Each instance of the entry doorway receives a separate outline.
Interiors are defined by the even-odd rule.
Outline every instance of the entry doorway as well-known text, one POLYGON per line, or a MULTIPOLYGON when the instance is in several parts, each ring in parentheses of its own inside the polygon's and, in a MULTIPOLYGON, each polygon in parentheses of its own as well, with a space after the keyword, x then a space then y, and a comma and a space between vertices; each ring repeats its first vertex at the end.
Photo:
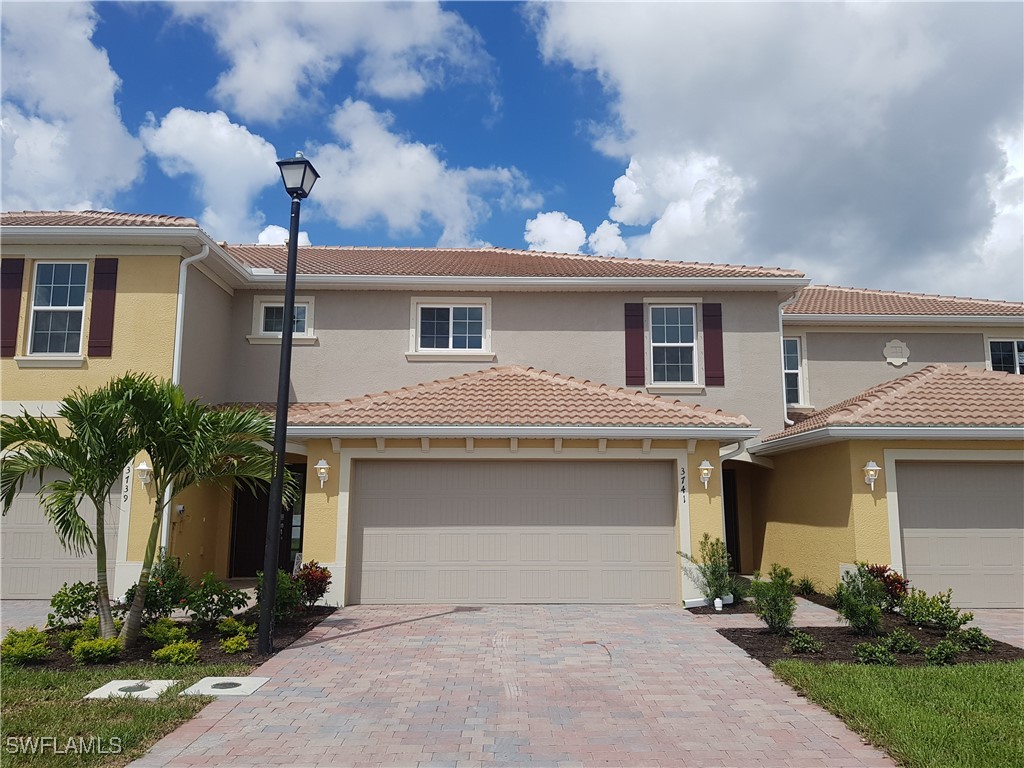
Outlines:
MULTIPOLYGON (((269 484, 263 484, 255 491, 236 484, 233 501, 231 554, 229 570, 231 578, 251 578, 264 568, 265 545, 269 504, 269 484)), ((294 476, 299 486, 299 497, 291 507, 282 509, 278 563, 280 568, 291 573, 295 555, 301 552, 302 546, 306 465, 287 465, 287 471, 294 476)))
POLYGON ((722 474, 726 545, 734 572, 740 572, 739 522, 736 469, 725 468, 722 474))

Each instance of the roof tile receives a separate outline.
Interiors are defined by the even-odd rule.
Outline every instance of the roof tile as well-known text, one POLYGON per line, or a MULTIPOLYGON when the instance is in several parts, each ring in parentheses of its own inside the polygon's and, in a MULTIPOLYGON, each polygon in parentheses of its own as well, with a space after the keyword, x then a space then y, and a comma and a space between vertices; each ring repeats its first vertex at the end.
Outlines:
POLYGON ((196 220, 190 218, 155 214, 143 214, 88 210, 86 211, 34 211, 4 212, 0 213, 0 226, 129 226, 198 227, 196 220))
POLYGON ((784 316, 789 317, 803 315, 899 315, 1024 316, 1024 303, 908 293, 829 286, 809 286, 801 289, 795 301, 784 308, 784 316))

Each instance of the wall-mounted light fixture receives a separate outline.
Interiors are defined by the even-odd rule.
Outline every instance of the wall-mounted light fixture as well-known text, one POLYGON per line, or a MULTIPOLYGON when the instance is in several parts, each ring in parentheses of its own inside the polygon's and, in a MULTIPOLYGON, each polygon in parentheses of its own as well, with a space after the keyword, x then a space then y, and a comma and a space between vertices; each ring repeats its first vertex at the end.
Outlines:
POLYGON ((314 467, 319 478, 320 482, 320 487, 323 488, 326 481, 327 481, 330 468, 330 466, 325 459, 321 459, 314 467))
POLYGON ((871 459, 863 468, 865 484, 869 484, 873 492, 875 484, 881 473, 881 468, 871 459))
POLYGON ((703 460, 699 466, 699 477, 704 486, 706 490, 714 468, 708 460, 703 460))
POLYGON ((136 472, 139 479, 143 485, 147 485, 151 482, 152 476, 152 468, 147 464, 145 460, 143 460, 136 466, 136 472))

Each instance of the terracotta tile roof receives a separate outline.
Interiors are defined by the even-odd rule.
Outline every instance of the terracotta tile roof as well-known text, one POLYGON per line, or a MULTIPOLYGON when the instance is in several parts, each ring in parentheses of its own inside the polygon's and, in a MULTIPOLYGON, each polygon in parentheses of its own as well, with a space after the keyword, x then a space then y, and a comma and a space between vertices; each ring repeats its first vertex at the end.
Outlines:
POLYGON ((67 226, 71 227, 92 226, 133 226, 198 227, 196 220, 190 218, 155 214, 143 214, 97 211, 25 211, 0 213, 0 226, 67 226))
POLYGON ((1024 303, 908 293, 828 286, 809 286, 800 290, 795 302, 784 308, 784 315, 788 317, 807 314, 836 315, 975 315, 1024 316, 1024 303))
MULTIPOLYGON (((289 424, 296 426, 546 426, 730 427, 749 428, 751 423, 744 417, 631 390, 611 387, 522 366, 502 366, 396 390, 369 395, 334 403, 297 403, 289 407, 289 424)), ((272 414, 274 404, 255 404, 272 414)))
MULTIPOLYGON (((712 278, 735 277, 778 278, 800 278, 804 275, 796 270, 762 267, 633 259, 493 248, 410 248, 309 246, 298 249, 298 273, 303 274, 334 275, 369 275, 471 277, 592 277, 620 278, 639 277, 712 278)), ((252 267, 273 269, 276 273, 284 274, 286 262, 286 247, 282 245, 231 245, 225 250, 239 262, 252 267)))
POLYGON ((765 437, 763 443, 826 427, 838 426, 975 427, 1024 427, 1024 376, 964 367, 930 365, 918 371, 871 388, 847 400, 817 411, 798 423, 781 432, 765 437))

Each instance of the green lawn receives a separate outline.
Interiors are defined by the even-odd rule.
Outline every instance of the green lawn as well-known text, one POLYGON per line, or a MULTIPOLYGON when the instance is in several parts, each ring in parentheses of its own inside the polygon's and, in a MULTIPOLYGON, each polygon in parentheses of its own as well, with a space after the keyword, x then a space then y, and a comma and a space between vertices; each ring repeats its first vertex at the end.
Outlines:
POLYGON ((0 668, 0 701, 2 705, 0 724, 0 766, 120 766, 140 756, 160 738, 191 718, 212 699, 205 697, 178 697, 178 692, 205 676, 247 675, 251 668, 243 664, 189 666, 127 664, 116 666, 89 667, 68 671, 48 671, 2 664, 0 668), (143 679, 178 679, 181 683, 153 702, 134 699, 82 700, 87 693, 115 679, 143 679), (78 754, 74 751, 56 755, 51 742, 35 742, 46 749, 33 755, 17 753, 18 747, 32 737, 51 737, 66 751, 68 739, 83 738, 76 743, 101 747, 110 752, 113 737, 120 739, 121 754, 78 754))
POLYGON ((1024 766, 1024 661, 947 667, 914 667, 892 668, 842 664, 812 664, 795 661, 780 661, 771 666, 776 676, 844 720, 852 728, 910 768, 987 768, 997 766, 1024 766))

